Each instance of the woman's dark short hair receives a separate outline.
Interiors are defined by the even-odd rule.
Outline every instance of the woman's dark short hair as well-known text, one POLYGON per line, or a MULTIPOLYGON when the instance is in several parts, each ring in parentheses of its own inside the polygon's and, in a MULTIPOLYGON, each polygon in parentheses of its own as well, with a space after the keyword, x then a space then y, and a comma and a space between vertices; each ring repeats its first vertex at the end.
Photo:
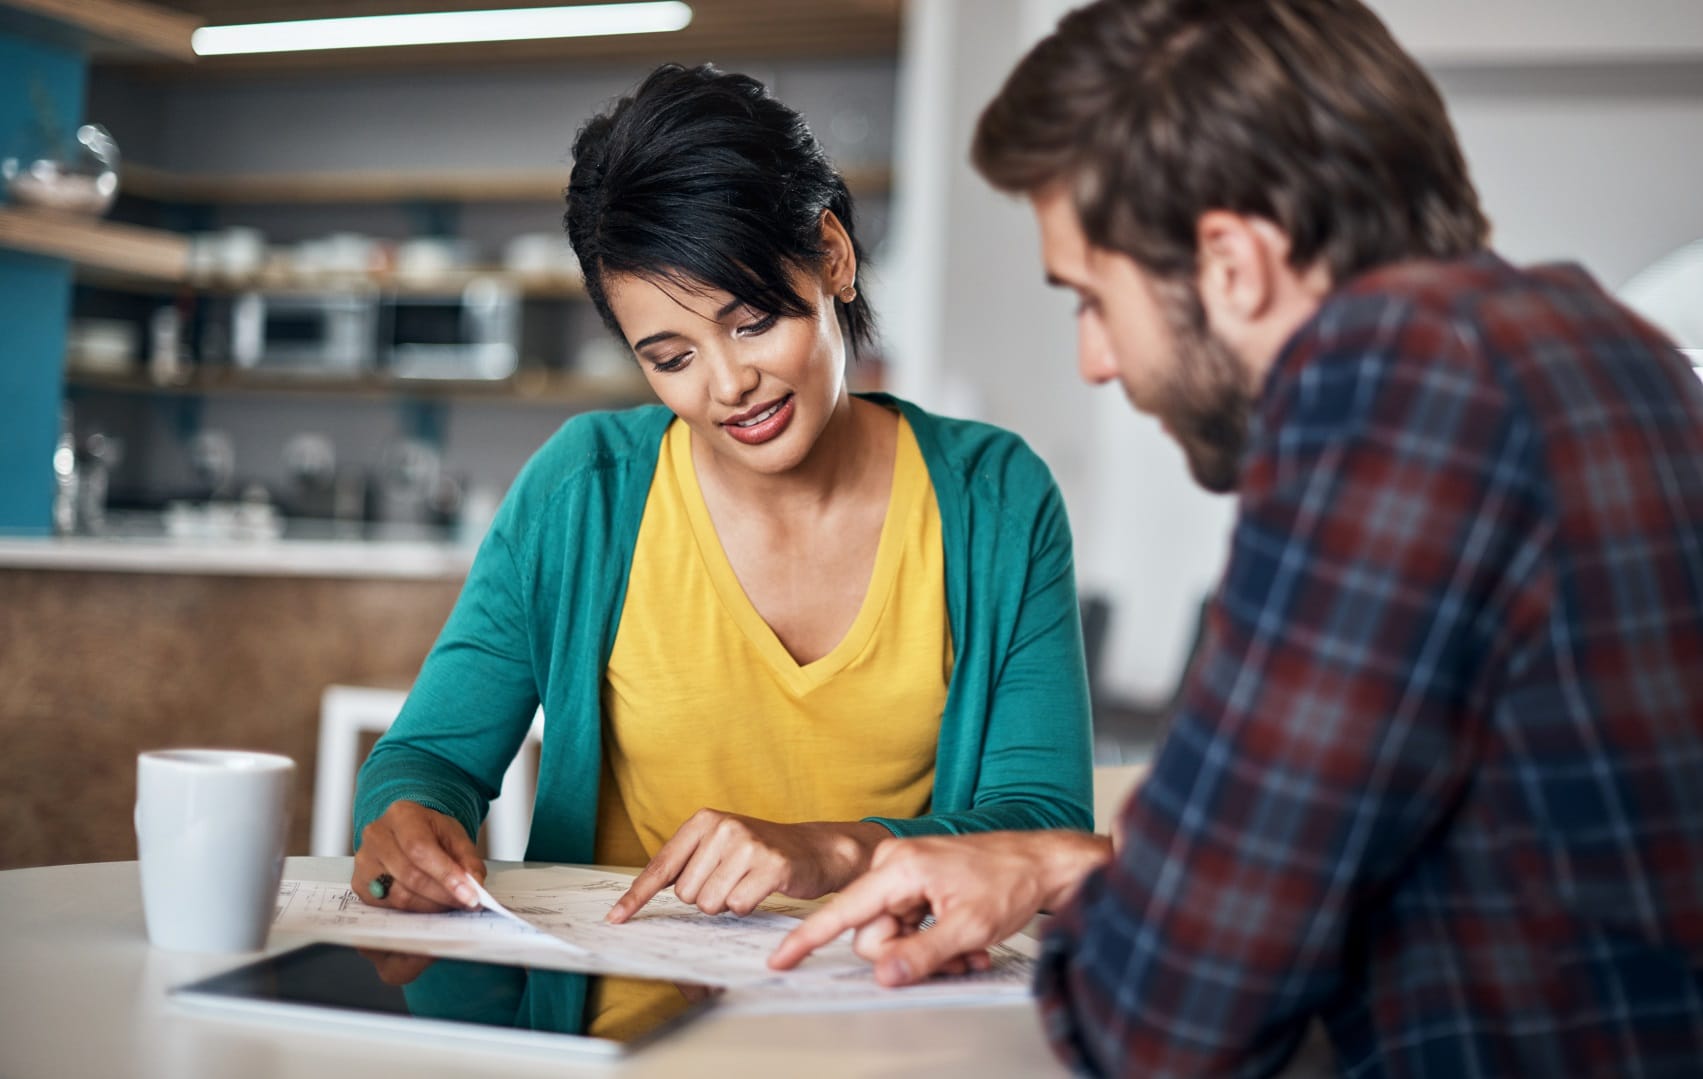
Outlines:
MULTIPOLYGON (((852 200, 847 187, 799 114, 770 96, 758 80, 705 65, 689 69, 671 63, 654 70, 637 89, 580 128, 575 140, 565 222, 568 238, 581 264, 589 296, 611 331, 622 334, 607 301, 606 282, 611 275, 635 275, 695 289, 719 289, 762 311, 797 318, 814 316, 816 307, 793 286, 791 274, 820 266, 822 211, 832 211, 846 229, 861 268, 864 253, 856 238, 852 200)), ((873 315, 862 295, 851 303, 834 305, 854 354, 873 340, 873 315)))
POLYGON ((1156 275, 1178 277, 1195 271, 1197 221, 1214 208, 1268 218, 1285 230, 1297 269, 1323 260, 1337 282, 1384 263, 1414 258, 1455 258, 1484 247, 1489 229, 1440 96, 1429 78, 1360 0, 1101 0, 1071 13, 1023 59, 979 120, 972 151, 973 164, 997 188, 1027 195, 1061 181, 1072 191, 1085 234, 1097 247, 1122 252, 1156 275))

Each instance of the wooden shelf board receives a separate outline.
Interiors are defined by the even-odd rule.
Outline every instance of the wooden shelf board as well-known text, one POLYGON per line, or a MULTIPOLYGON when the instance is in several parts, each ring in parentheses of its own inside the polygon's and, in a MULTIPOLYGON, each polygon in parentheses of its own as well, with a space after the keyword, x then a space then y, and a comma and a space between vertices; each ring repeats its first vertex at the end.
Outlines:
POLYGON ((14 25, 31 34, 56 39, 68 38, 99 57, 128 58, 150 57, 193 62, 196 58, 191 43, 193 32, 205 23, 200 17, 138 0, 5 0, 0 5, 0 25, 14 25))
POLYGON ((307 276, 267 271, 251 278, 237 279, 220 277, 203 280, 192 279, 191 284, 199 291, 225 294, 248 291, 308 294, 352 291, 411 296, 441 296, 458 295, 474 280, 493 278, 509 285, 525 297, 574 299, 586 296, 583 283, 576 277, 517 275, 496 267, 470 267, 424 278, 401 276, 391 273, 362 274, 342 273, 307 276))
POLYGON ((890 166, 881 165, 875 166, 856 166, 843 168, 841 172, 853 195, 860 197, 872 197, 888 195, 892 190, 893 176, 890 166))
POLYGON ((582 299, 586 295, 583 283, 578 277, 516 275, 498 268, 475 268, 449 273, 429 279, 413 279, 387 274, 329 274, 310 277, 270 272, 251 277, 188 278, 169 282, 108 268, 84 266, 76 274, 79 283, 99 288, 145 295, 169 294, 185 287, 203 295, 231 295, 255 290, 271 294, 315 295, 353 293, 398 296, 442 297, 458 295, 475 279, 494 278, 510 285, 525 299, 582 299))
POLYGON ((141 374, 94 374, 69 370, 66 379, 68 388, 146 396, 293 396, 377 400, 417 399, 563 407, 616 407, 641 403, 653 399, 648 387, 639 379, 596 379, 583 376, 526 372, 504 381, 401 380, 374 374, 344 378, 278 375, 243 371, 197 372, 182 382, 159 385, 141 374))
POLYGON ((187 276, 189 244, 186 237, 178 233, 32 209, 0 206, 0 247, 65 259, 77 265, 120 275, 164 281, 183 281, 187 276))
POLYGON ((138 295, 166 297, 176 295, 185 285, 183 281, 168 280, 101 267, 79 265, 74 268, 74 279, 77 284, 138 295))
MULTIPOLYGON (((394 202, 560 202, 568 179, 568 168, 541 170, 483 170, 476 172, 417 173, 378 171, 353 171, 337 173, 208 174, 193 175, 128 163, 122 173, 122 191, 156 201, 223 204, 305 204, 394 202)), ((891 170, 880 165, 844 169, 846 180, 855 195, 872 196, 888 193, 892 183, 891 170)))
POLYGON ((439 201, 548 201, 561 199, 567 180, 567 169, 458 172, 415 174, 387 171, 350 171, 338 173, 281 173, 236 175, 188 174, 128 163, 121 176, 124 192, 160 201, 232 204, 268 204, 439 201))

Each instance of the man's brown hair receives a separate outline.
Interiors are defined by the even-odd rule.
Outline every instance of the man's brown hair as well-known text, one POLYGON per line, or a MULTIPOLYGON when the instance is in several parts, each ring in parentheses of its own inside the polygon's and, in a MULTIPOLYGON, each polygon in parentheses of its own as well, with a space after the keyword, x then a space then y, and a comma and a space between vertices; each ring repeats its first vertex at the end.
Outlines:
POLYGON ((1380 20, 1358 0, 1100 0, 1065 16, 1056 30, 1024 58, 980 117, 971 153, 975 166, 995 187, 1024 195, 1061 182, 1072 190, 1085 234, 1094 245, 1127 254, 1150 272, 1170 278, 1194 273, 1199 215, 1215 209, 1267 218, 1280 226, 1291 241, 1291 264, 1299 270, 1322 259, 1337 282, 1384 263, 1419 257, 1452 258, 1483 248, 1489 231, 1440 95, 1416 62, 1398 46, 1380 20))

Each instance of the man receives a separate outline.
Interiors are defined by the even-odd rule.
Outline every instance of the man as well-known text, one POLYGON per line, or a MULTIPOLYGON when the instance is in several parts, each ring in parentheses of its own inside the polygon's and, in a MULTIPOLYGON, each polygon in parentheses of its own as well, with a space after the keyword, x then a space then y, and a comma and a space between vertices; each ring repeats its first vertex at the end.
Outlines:
POLYGON ((1359 0, 1102 0, 1067 17, 1019 66, 980 120, 972 157, 985 178, 1032 201, 1049 279, 1079 295, 1079 365, 1090 382, 1115 379, 1181 443, 1201 484, 1239 492, 1231 555, 1178 711, 1149 777, 1123 810, 1120 845, 1061 832, 889 842, 869 874, 791 935, 772 960, 784 968, 850 926, 884 983, 906 983, 1017 930, 1038 908, 1059 912, 1045 939, 1036 988, 1057 1051, 1078 1070, 1149 1075, 1270 1073, 1285 1064, 1312 1018, 1324 1021, 1344 1073, 1454 1076, 1696 1074, 1703 1069, 1703 391, 1671 346, 1574 268, 1515 269, 1486 249, 1486 224, 1436 89, 1359 0))

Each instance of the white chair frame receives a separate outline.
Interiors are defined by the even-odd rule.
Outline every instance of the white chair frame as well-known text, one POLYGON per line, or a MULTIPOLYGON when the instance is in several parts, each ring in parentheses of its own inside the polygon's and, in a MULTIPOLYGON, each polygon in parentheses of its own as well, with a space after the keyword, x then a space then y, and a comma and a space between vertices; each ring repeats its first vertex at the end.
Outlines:
MULTIPOLYGON (((312 820, 311 855, 334 856, 352 854, 352 818, 354 789, 362 733, 382 733, 394 722, 406 698, 406 691, 347 685, 330 685, 322 693, 312 820)), ((529 835, 534 801, 534 777, 527 746, 542 742, 543 716, 541 708, 535 715, 523 745, 505 772, 499 797, 491 803, 487 819, 488 856, 496 860, 523 860, 529 835)))

